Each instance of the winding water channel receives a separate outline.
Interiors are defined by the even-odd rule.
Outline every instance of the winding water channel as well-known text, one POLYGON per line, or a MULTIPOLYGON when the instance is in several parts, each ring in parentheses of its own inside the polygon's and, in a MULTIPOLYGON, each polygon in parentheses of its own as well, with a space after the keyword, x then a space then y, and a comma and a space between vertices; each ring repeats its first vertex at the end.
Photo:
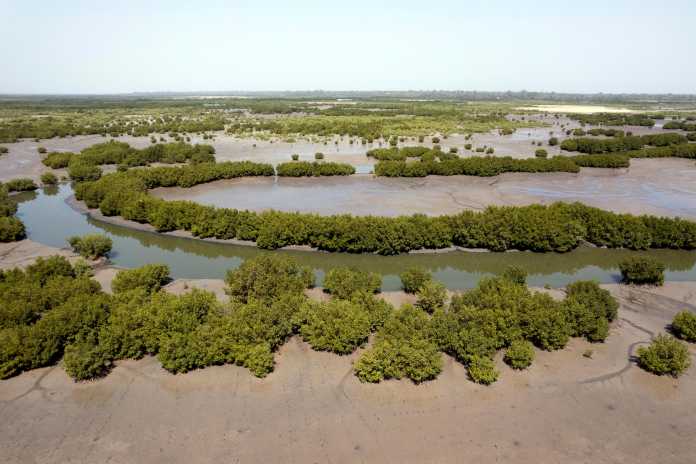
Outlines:
POLYGON ((530 284, 560 286, 578 279, 594 279, 604 282, 613 282, 619 279, 617 264, 628 255, 639 253, 656 257, 667 264, 667 280, 683 281, 696 279, 696 251, 654 250, 643 252, 582 248, 566 254, 521 252, 495 253, 455 252, 436 254, 411 254, 395 256, 360 255, 303 251, 265 251, 252 247, 211 242, 140 231, 95 220, 72 209, 64 201, 73 194, 69 184, 60 187, 20 195, 18 216, 25 222, 29 239, 54 247, 65 247, 67 238, 73 235, 99 232, 110 236, 114 243, 111 261, 120 267, 136 267, 148 263, 164 263, 169 265, 173 278, 222 278, 228 269, 237 267, 246 259, 265 253, 284 253, 313 268, 320 284, 326 271, 337 266, 351 266, 380 273, 383 277, 383 290, 399 290, 398 273, 410 266, 421 266, 430 270, 436 278, 451 289, 472 288, 481 277, 501 272, 506 266, 514 264, 527 270, 530 284))

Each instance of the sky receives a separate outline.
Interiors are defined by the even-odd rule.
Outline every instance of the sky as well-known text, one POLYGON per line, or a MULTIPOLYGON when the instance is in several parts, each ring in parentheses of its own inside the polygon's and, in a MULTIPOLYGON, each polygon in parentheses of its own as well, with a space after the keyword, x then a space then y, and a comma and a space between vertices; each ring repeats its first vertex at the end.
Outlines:
POLYGON ((363 90, 471 90, 492 91, 519 90, 585 93, 696 93, 696 0, 674 0, 667 2, 633 0, 593 1, 444 0, 418 1, 291 1, 179 0, 157 1, 0 0, 0 93, 119 93, 164 91, 363 90))

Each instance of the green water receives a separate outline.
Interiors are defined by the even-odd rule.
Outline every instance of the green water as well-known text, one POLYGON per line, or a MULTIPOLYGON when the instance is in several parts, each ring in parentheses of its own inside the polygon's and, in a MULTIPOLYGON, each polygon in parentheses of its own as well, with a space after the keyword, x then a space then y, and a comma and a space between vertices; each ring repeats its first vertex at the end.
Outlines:
POLYGON ((281 253, 292 256, 301 263, 313 267, 319 284, 327 270, 339 266, 351 266, 379 273, 383 276, 383 290, 395 290, 400 288, 398 274, 409 266, 421 266, 431 271, 437 279, 451 289, 472 288, 482 277, 500 272, 510 265, 520 266, 529 273, 528 282, 532 285, 562 286, 569 282, 584 279, 594 279, 605 283, 619 281, 618 263, 627 256, 637 254, 653 256, 667 265, 666 279, 678 281, 696 280, 696 251, 655 250, 644 252, 583 248, 565 254, 551 253, 541 254, 528 252, 490 253, 457 252, 438 254, 413 254, 394 256, 360 255, 302 251, 265 251, 252 247, 215 243, 138 231, 94 220, 71 209, 64 201, 73 193, 68 184, 56 188, 18 196, 20 204, 18 214, 27 227, 28 237, 37 242, 56 247, 66 247, 66 237, 88 233, 104 233, 111 237, 114 244, 111 260, 117 266, 136 267, 149 263, 164 263, 169 265, 173 278, 222 278, 228 269, 235 268, 246 259, 264 253, 281 253))

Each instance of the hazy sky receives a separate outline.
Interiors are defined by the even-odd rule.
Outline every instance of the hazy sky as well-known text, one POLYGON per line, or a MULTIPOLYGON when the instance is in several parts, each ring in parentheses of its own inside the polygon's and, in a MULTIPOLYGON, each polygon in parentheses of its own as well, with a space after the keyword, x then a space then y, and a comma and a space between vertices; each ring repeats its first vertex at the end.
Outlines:
POLYGON ((245 1, 74 1, 0 0, 0 93, 105 93, 151 91, 277 90, 413 90, 434 89, 491 90, 541 90, 567 92, 653 92, 696 93, 696 1, 571 1, 437 1, 281 1, 267 0, 245 1))

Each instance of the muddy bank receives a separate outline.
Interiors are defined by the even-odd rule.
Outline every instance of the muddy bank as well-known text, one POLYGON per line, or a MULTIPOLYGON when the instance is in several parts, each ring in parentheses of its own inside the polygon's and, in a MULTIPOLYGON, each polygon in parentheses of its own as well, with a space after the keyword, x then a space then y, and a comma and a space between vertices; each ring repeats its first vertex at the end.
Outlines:
POLYGON ((395 216, 419 213, 433 216, 456 213, 465 210, 482 210, 489 206, 520 206, 538 203, 549 204, 557 201, 578 202, 620 213, 647 214, 696 218, 696 166, 692 160, 670 159, 633 159, 629 169, 608 169, 586 168, 579 173, 509 173, 493 177, 455 176, 430 176, 423 178, 386 178, 363 175, 332 178, 243 178, 217 181, 188 188, 160 188, 150 191, 153 196, 169 200, 188 200, 212 206, 262 211, 271 209, 325 214, 341 214, 395 216))
POLYGON ((501 376, 493 386, 483 387, 468 381, 465 367, 445 355, 444 371, 437 380, 418 385, 405 381, 390 381, 375 385, 361 384, 351 371, 360 351, 346 357, 315 351, 295 336, 276 354, 276 370, 263 380, 252 377, 245 369, 229 365, 212 367, 182 375, 167 374, 154 358, 122 361, 104 380, 75 384, 59 366, 40 369, 0 382, 0 409, 5 420, 0 424, 0 458, 4 463, 43 462, 162 462, 334 462, 339 463, 502 462, 531 463, 545 462, 648 463, 680 464, 694 461, 696 453, 690 438, 696 434, 696 375, 693 369, 678 380, 646 374, 629 361, 629 354, 663 328, 675 312, 686 307, 696 310, 695 284, 668 284, 661 290, 608 286, 621 302, 619 318, 605 344, 592 344, 575 339, 561 352, 538 352, 531 369, 517 373, 496 359, 501 376), (582 355, 587 349, 594 351, 590 359, 582 355))

